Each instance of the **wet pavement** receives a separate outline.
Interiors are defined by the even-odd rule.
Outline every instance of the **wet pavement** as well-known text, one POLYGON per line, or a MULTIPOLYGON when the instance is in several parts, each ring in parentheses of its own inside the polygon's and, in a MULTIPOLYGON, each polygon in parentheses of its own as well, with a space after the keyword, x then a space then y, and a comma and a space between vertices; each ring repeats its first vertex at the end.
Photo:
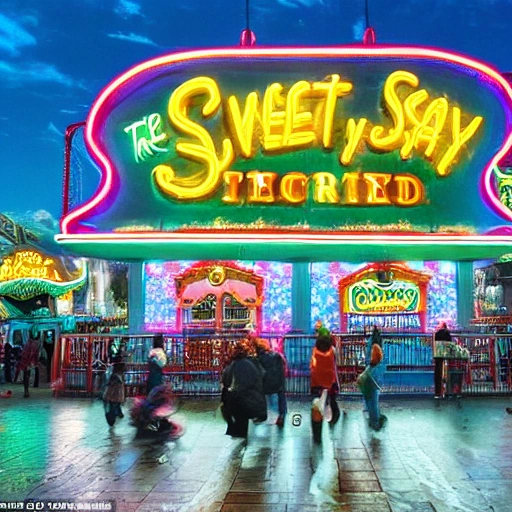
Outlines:
MULTIPOLYGON (((432 399, 382 399, 382 408, 389 421, 380 433, 368 429, 360 400, 340 400, 344 414, 333 430, 324 425, 322 445, 314 445, 310 439, 309 402, 289 400, 289 413, 285 427, 280 429, 273 424, 277 415, 272 411, 266 424, 251 425, 247 442, 224 435, 225 427, 216 399, 183 399, 175 416, 186 425, 186 433, 178 441, 161 444, 134 439, 134 431, 126 417, 110 429, 106 424, 101 401, 73 398, 52 398, 48 389, 33 390, 29 399, 22 398, 22 386, 14 385, 12 399, 0 399, 0 501, 25 499, 66 500, 92 504, 114 499, 117 511, 294 512, 326 511, 379 512, 483 511, 506 512, 512 511, 512 416, 504 411, 512 402, 511 398, 466 398, 436 402, 432 399), (292 414, 302 414, 301 426, 292 425, 292 414)), ((0 393, 8 388, 0 385, 0 393)))

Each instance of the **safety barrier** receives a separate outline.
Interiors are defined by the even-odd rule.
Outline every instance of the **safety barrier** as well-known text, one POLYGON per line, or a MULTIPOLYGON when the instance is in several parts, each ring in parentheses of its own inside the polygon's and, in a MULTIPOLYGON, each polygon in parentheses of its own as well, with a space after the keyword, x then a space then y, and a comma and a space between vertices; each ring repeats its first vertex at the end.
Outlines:
MULTIPOLYGON (((54 355, 52 378, 55 395, 95 396, 100 394, 106 380, 106 372, 113 353, 121 353, 126 364, 125 378, 127 397, 144 393, 147 376, 147 362, 153 339, 152 335, 123 336, 106 334, 71 334, 60 337, 54 355)), ((165 379, 171 383, 176 394, 189 395, 218 395, 220 391, 220 376, 234 346, 243 334, 218 334, 168 335, 164 337, 168 363, 164 370, 165 379)), ((458 344, 468 348, 471 357, 458 369, 464 374, 462 394, 512 394, 511 363, 512 335, 462 334, 454 338, 458 344)), ((384 363, 386 367, 383 392, 408 394, 433 393, 433 358, 431 334, 383 334, 384 363)), ((286 360, 287 376, 287 394, 292 395, 305 395, 309 393, 310 381, 309 363, 315 340, 313 335, 290 334, 283 336, 264 335, 269 341, 273 349, 282 353, 286 360)), ((356 378, 365 368, 367 345, 367 339, 364 335, 335 333, 340 393, 352 394, 357 392, 356 378)))

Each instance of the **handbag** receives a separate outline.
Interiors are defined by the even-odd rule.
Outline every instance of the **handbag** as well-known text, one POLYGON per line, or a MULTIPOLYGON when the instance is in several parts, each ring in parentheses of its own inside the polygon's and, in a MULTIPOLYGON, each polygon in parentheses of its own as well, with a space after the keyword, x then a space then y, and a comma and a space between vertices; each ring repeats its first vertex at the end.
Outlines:
POLYGON ((356 382, 359 389, 365 398, 369 398, 375 390, 379 390, 381 389, 375 380, 372 374, 372 366, 367 366, 363 372, 359 375, 356 382))

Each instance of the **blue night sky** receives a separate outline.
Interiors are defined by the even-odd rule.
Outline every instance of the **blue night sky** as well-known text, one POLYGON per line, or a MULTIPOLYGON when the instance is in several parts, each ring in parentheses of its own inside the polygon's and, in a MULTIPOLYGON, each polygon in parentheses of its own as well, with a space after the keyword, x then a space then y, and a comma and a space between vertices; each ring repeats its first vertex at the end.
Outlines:
MULTIPOLYGON (((237 45, 241 31, 245 26, 245 0, 65 0, 3 0, 0 4, 0 161, 2 188, 0 212, 19 214, 44 210, 59 219, 61 210, 64 131, 69 124, 85 120, 88 110, 101 89, 120 73, 138 62, 180 49, 237 45)), ((511 35, 512 31, 512 0, 368 0, 370 23, 376 30, 378 42, 444 47, 488 63, 503 72, 512 71, 511 35)), ((361 41, 365 25, 364 0, 250 0, 250 24, 260 45, 342 45, 361 41)), ((84 182, 94 183, 97 177, 84 175, 84 182)))

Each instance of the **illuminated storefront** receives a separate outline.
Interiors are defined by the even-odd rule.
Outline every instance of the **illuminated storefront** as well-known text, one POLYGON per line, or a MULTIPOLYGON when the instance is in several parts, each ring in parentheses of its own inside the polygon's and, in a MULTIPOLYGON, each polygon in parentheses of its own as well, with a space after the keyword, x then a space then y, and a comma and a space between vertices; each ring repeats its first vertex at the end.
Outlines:
POLYGON ((358 320, 373 308, 373 321, 382 316, 385 329, 428 330, 441 316, 466 325, 473 301, 460 292, 461 283, 472 280, 472 260, 495 258, 510 250, 512 213, 507 202, 508 173, 497 166, 512 146, 512 88, 502 75, 487 65, 448 52, 423 48, 362 45, 332 48, 267 49, 249 48, 195 51, 167 55, 137 65, 109 84, 93 104, 84 129, 87 148, 103 174, 100 186, 92 198, 71 210, 66 203, 57 241, 81 255, 142 262, 132 274, 139 283, 138 319, 132 315, 132 329, 179 331, 197 324, 212 328, 257 326, 260 331, 310 330, 316 319, 332 316, 332 329, 356 330, 358 320), (204 292, 207 281, 194 285, 202 291, 188 298, 175 283, 202 260, 218 262, 219 268, 236 266, 242 274, 253 270, 264 292, 241 297, 231 290, 204 292), (288 265, 288 283, 280 288, 281 304, 277 305, 266 291, 265 266, 288 265), (394 275, 375 273, 365 281, 345 283, 348 275, 376 262, 408 262, 391 270, 394 275), (433 307, 441 267, 448 267, 450 301, 433 307), (364 294, 388 297, 377 306, 360 303, 364 294), (287 312, 279 326, 269 320, 280 307, 287 312), (241 318, 226 318, 231 307, 241 318), (386 326, 392 308, 398 316, 386 326), (326 292, 320 308, 315 303, 326 292), (354 264, 351 272, 339 270, 354 264))

